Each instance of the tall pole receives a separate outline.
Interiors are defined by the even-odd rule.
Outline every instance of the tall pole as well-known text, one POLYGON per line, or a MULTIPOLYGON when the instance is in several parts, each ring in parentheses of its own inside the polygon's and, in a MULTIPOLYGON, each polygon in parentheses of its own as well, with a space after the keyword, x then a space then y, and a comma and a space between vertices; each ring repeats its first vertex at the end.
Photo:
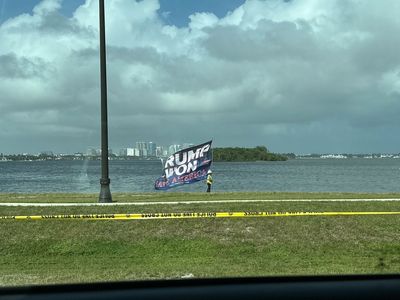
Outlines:
POLYGON ((107 109, 107 89, 106 66, 106 54, 105 31, 105 23, 104 4, 104 0, 99 0, 99 17, 100 39, 100 68, 101 90, 101 175, 100 184, 101 186, 99 198, 99 202, 105 203, 106 202, 112 202, 112 199, 109 185, 110 185, 109 173, 108 156, 108 132, 107 109))

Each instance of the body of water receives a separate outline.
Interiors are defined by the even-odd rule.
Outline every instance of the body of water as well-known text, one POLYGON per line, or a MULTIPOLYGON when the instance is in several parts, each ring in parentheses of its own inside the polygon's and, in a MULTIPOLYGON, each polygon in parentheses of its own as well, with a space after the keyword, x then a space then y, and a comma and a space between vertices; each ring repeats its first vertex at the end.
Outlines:
MULTIPOLYGON (((400 192, 400 159, 296 159, 283 162, 217 163, 212 164, 214 182, 213 190, 222 192, 241 191, 284 191, 325 192, 400 192)), ((97 193, 100 189, 99 180, 101 176, 100 161, 36 161, 0 162, 0 193, 48 193, 52 192, 75 193, 97 193)), ((162 167, 160 161, 110 161, 111 192, 153 192, 155 179, 161 175, 162 167)), ((197 192, 206 191, 206 186, 204 182, 200 182, 175 188, 169 191, 197 192)))

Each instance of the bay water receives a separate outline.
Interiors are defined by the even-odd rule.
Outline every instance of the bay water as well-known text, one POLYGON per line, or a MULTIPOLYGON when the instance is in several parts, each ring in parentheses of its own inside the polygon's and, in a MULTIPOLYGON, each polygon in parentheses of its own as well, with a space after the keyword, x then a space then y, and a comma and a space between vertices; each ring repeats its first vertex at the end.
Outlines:
MULTIPOLYGON (((400 159, 389 158, 381 159, 368 159, 355 158, 351 159, 295 159, 282 162, 214 162, 212 166, 214 183, 213 191, 223 192, 246 191, 279 191, 302 192, 375 192, 379 193, 400 192, 400 159)), ((86 160, 81 160, 61 161, 14 161, 0 162, 0 193, 98 193, 100 189, 99 180, 101 175, 100 161, 86 160)), ((147 161, 129 160, 125 161, 111 160, 110 165, 111 192, 154 192, 154 181, 162 174, 162 166, 160 161, 147 161)), ((174 188, 168 191, 177 192, 201 192, 207 190, 204 181, 174 188)))

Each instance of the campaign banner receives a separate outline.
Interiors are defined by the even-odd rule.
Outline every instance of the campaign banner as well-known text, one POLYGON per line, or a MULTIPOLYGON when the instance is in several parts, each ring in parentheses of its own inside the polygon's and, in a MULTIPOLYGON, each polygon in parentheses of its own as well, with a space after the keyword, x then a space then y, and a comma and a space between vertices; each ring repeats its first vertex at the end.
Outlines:
POLYGON ((164 164, 164 172, 162 176, 155 181, 155 190, 165 190, 179 185, 188 184, 203 180, 207 177, 207 173, 210 168, 212 161, 211 141, 178 151, 168 157, 164 164))

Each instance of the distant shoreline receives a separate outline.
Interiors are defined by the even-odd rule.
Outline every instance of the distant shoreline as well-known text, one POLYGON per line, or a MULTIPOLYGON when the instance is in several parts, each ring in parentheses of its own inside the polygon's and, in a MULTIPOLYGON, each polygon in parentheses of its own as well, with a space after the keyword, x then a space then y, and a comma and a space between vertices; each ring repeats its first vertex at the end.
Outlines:
MULTIPOLYGON (((260 162, 283 161, 295 159, 300 160, 335 160, 358 159, 399 159, 400 156, 394 155, 392 156, 385 157, 375 156, 372 157, 366 156, 335 157, 308 156, 297 156, 286 159, 278 160, 280 159, 270 160, 218 160, 214 159, 213 162, 260 162)), ((14 159, 0 159, 0 163, 13 162, 31 162, 54 161, 100 161, 102 157, 90 157, 85 156, 81 157, 61 157, 63 158, 56 157, 41 159, 43 158, 30 158, 26 159, 22 158, 14 159)), ((119 157, 112 157, 108 160, 113 161, 125 161, 148 162, 153 162, 160 161, 160 158, 141 158, 119 157)))

